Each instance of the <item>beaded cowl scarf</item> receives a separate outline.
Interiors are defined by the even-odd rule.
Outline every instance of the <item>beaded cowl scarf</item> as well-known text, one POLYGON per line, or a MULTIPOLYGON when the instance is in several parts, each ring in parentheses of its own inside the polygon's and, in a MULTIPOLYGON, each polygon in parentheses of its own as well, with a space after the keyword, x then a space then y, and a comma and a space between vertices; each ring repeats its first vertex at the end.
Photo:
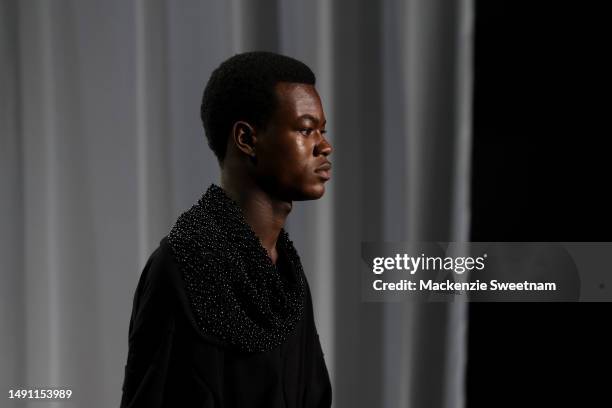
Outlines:
POLYGON ((286 273, 282 276, 267 254, 260 241, 246 221, 238 204, 226 195, 223 189, 212 184, 198 202, 180 216, 168 235, 168 241, 181 270, 188 298, 197 323, 204 333, 215 337, 242 351, 249 352, 262 352, 274 349, 286 340, 302 317, 304 308, 305 286, 303 271, 299 257, 286 232, 282 229, 277 242, 279 257, 284 255, 288 265, 286 273))

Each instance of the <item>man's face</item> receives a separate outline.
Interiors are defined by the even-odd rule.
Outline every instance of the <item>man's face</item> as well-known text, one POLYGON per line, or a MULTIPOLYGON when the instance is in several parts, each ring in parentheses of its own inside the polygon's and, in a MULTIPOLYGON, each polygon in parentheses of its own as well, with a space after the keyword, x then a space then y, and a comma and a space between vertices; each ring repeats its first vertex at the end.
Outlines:
POLYGON ((257 160, 255 175, 263 188, 278 198, 288 201, 318 199, 324 194, 325 188, 324 184, 331 177, 331 165, 328 160, 328 156, 332 151, 332 147, 325 137, 326 120, 319 95, 312 85, 282 82, 277 84, 275 88, 279 106, 263 132, 258 135, 255 145, 257 160))

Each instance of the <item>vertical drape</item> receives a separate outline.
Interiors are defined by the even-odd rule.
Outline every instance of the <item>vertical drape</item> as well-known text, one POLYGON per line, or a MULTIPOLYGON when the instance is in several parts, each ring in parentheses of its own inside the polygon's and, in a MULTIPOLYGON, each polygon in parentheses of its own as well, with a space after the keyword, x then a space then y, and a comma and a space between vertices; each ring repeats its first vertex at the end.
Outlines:
POLYGON ((22 292, 24 286, 23 282, 24 258, 23 248, 24 236, 23 170, 21 153, 23 142, 21 136, 19 107, 20 103, 19 80, 21 76, 19 58, 17 10, 17 3, 3 0, 0 4, 0 223, 0 358, 2 362, 0 370, 0 383, 5 389, 9 386, 18 384, 24 375, 23 359, 25 348, 23 343, 24 333, 23 309, 25 305, 22 292))
POLYGON ((1 384, 5 387, 52 386, 73 388, 76 404, 94 407, 118 406, 127 348, 127 332, 133 294, 143 263, 181 211, 189 207, 219 175, 217 161, 207 147, 198 115, 201 93, 210 73, 221 61, 237 52, 259 49, 280 52, 301 59, 314 69, 329 125, 334 173, 323 200, 295 204, 287 226, 302 258, 311 285, 318 328, 333 384, 335 407, 462 407, 465 313, 459 304, 379 304, 362 302, 359 275, 361 241, 467 240, 469 202, 471 0, 348 1, 248 0, 182 1, 0 0, 0 132, 2 241, 0 247, 1 384))

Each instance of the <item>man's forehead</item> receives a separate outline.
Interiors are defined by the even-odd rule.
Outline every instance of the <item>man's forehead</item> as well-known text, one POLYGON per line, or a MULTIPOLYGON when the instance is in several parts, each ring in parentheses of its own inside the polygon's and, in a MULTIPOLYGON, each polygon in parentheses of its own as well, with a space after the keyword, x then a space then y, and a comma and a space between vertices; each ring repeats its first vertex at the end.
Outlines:
POLYGON ((286 114, 291 114, 298 117, 304 116, 313 118, 316 120, 324 120, 324 115, 322 109, 320 98, 314 86, 309 84, 282 82, 276 84, 275 88, 279 104, 279 110, 286 114))

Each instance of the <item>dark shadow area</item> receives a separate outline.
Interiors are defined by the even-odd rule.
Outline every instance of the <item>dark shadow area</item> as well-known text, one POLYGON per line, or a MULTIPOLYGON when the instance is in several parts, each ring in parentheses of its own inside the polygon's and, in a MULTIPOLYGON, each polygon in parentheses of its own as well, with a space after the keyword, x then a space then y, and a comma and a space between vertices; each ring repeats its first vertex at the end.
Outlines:
MULTIPOLYGON (((524 2, 476 0, 476 9, 473 180, 471 241, 612 241, 612 200, 608 193, 612 171, 609 111, 609 64, 605 62, 611 30, 603 4, 550 1, 524 2)), ((467 407, 532 406, 552 406, 556 403, 580 402, 577 406, 612 406, 612 397, 606 390, 612 370, 612 303, 558 303, 471 303, 469 313, 469 342, 467 380, 467 407)))

